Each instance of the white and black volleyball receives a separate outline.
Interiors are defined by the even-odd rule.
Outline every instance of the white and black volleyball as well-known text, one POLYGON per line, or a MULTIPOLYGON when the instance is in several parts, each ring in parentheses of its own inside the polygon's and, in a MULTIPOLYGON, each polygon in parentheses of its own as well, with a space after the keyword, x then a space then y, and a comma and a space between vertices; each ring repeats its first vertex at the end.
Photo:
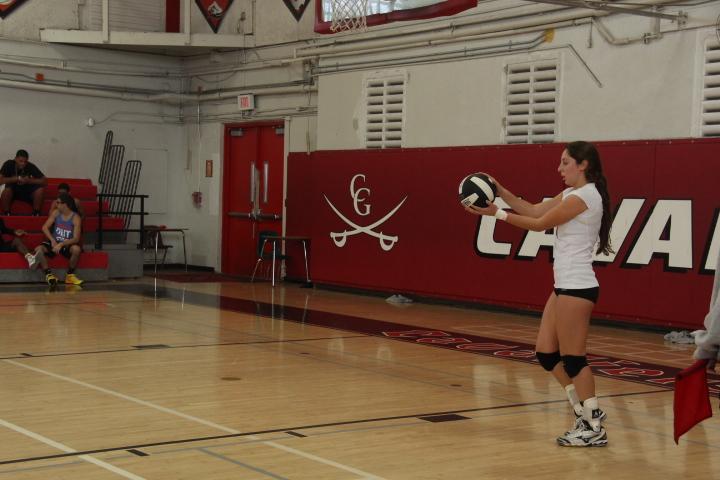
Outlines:
POLYGON ((484 173, 479 172, 469 175, 463 179, 459 186, 459 195, 461 204, 465 206, 473 205, 479 207, 486 207, 488 201, 492 203, 496 197, 497 191, 497 187, 490 177, 484 173))

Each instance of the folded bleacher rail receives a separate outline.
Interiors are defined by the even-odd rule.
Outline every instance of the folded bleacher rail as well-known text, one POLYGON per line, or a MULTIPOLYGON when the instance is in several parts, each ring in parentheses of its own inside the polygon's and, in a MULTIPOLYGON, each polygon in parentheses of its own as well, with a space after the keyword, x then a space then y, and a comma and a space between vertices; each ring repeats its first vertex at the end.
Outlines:
POLYGON ((101 187, 101 191, 104 191, 104 185, 107 181, 110 150, 112 143, 113 137, 114 135, 112 131, 108 131, 106 134, 102 157, 101 160, 101 165, 99 175, 98 183, 101 187))
MULTIPOLYGON (((124 145, 112 145, 110 148, 108 163, 105 182, 102 186, 102 193, 111 195, 123 193, 118 191, 123 164, 125 149, 124 145)), ((118 209, 118 204, 119 198, 115 197, 110 198, 110 209, 114 210, 118 209)))
MULTIPOLYGON (((121 211, 133 211, 135 199, 133 196, 137 193, 137 189, 142 168, 142 162, 137 160, 131 160, 126 162, 124 169, 122 183, 118 192, 113 192, 125 196, 118 199, 116 208, 121 211)), ((131 218, 130 214, 123 215, 123 226, 126 230, 129 226, 131 218)), ((111 201, 111 209, 115 208, 111 201)))
POLYGON ((150 195, 126 194, 116 194, 98 193, 98 224, 96 246, 96 250, 102 250, 103 244, 103 232, 123 232, 127 233, 132 232, 140 234, 140 242, 137 248, 142 249, 145 244, 145 238, 144 217, 149 214, 145 210, 145 200, 150 195), (120 215, 127 216, 140 215, 140 229, 129 229, 125 223, 123 229, 107 229, 103 228, 103 215, 120 215), (125 210, 115 211, 112 206, 113 202, 121 201, 126 198, 131 199, 130 210, 125 210), (140 198, 140 212, 134 212, 134 199, 140 198), (103 204, 105 198, 109 199, 110 211, 103 211, 103 204))

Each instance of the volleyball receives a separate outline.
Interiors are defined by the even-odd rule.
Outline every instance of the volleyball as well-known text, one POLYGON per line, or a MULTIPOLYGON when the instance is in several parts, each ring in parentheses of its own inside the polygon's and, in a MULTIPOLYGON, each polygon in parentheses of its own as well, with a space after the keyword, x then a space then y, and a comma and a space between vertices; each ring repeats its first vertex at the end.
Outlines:
POLYGON ((484 173, 480 172, 469 175, 463 179, 459 186, 459 196, 461 204, 465 206, 473 205, 479 207, 486 207, 488 202, 493 202, 497 193, 497 187, 491 178, 484 173))

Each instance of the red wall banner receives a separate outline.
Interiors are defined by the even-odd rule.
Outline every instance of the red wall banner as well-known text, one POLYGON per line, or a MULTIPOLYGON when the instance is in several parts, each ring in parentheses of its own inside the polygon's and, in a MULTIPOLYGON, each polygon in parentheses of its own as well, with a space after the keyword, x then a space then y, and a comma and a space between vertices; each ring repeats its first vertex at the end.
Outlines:
MULTIPOLYGON (((287 234, 311 236, 311 274, 316 283, 465 301, 500 306, 540 311, 552 289, 552 232, 527 232, 487 217, 481 219, 465 212, 458 202, 458 184, 468 173, 487 171, 516 194, 534 203, 557 194, 565 187, 557 171, 563 144, 543 145, 512 145, 452 148, 343 151, 322 151, 288 156, 287 234)), ((700 327, 709 304, 712 275, 720 244, 718 180, 720 176, 720 144, 719 140, 688 140, 615 142, 598 143, 616 216, 613 226, 615 257, 598 259, 595 267, 602 291, 594 313, 598 317, 655 325, 688 328, 700 327)), ((291 252, 290 276, 302 276, 301 252, 291 252)))

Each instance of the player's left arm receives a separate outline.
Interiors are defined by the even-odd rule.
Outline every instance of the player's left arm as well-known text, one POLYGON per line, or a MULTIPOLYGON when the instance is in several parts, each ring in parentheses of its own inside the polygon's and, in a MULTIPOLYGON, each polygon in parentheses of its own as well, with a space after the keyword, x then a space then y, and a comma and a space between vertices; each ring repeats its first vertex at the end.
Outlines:
POLYGON ((561 202, 548 211, 539 218, 535 218, 509 213, 506 220, 508 223, 521 228, 533 231, 544 231, 566 223, 582 213, 588 208, 584 201, 576 195, 569 195, 561 202))
POLYGON ((73 226, 74 224, 73 233, 73 238, 69 239, 64 242, 65 246, 69 246, 77 244, 80 242, 82 233, 81 230, 82 221, 79 215, 73 215, 73 226))

